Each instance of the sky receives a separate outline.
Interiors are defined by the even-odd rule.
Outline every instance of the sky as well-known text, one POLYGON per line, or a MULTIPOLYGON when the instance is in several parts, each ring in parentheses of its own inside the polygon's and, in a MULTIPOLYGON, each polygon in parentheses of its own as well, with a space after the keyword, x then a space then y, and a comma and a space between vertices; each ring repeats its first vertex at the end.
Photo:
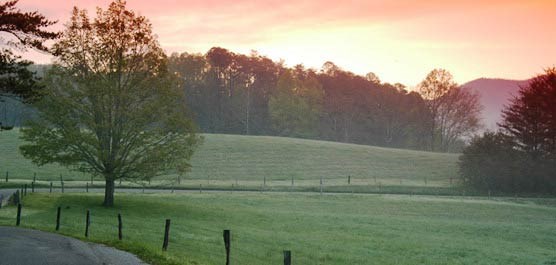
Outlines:
MULTIPOLYGON (((433 68, 444 68, 451 72, 458 84, 482 77, 516 79, 526 79, 543 72, 546 67, 556 66, 556 0, 476 0, 458 1, 434 0, 429 1, 415 0, 370 0, 366 1, 346 0, 261 0, 257 1, 237 0, 203 0, 189 1, 167 0, 128 0, 128 7, 149 19, 163 49, 169 53, 176 52, 205 53, 212 47, 219 46, 235 52, 247 54, 254 50, 277 61, 283 59, 288 66, 299 64, 318 69, 327 61, 331 61, 343 69, 362 75, 373 71, 384 82, 394 83, 399 82, 410 87, 417 85, 433 68)), ((18 6, 23 10, 36 10, 48 17, 60 22, 52 29, 63 29, 64 24, 69 18, 73 6, 89 10, 89 15, 94 16, 96 7, 106 8, 110 2, 106 0, 20 0, 18 6)), ((52 59, 43 54, 28 52, 25 57, 39 63, 49 63, 52 59)))

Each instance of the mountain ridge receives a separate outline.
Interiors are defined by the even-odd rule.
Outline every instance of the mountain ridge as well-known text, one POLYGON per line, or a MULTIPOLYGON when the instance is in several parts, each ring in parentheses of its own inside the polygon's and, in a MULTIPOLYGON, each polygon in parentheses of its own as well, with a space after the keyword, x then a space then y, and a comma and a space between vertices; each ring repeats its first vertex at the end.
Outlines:
POLYGON ((531 79, 521 80, 498 78, 490 78, 482 77, 468 82, 462 85, 463 88, 478 93, 480 97, 480 102, 483 107, 483 110, 481 116, 484 126, 484 130, 490 130, 494 131, 498 129, 497 123, 502 120, 502 111, 506 106, 510 104, 512 99, 518 94, 519 89, 528 83, 531 79))

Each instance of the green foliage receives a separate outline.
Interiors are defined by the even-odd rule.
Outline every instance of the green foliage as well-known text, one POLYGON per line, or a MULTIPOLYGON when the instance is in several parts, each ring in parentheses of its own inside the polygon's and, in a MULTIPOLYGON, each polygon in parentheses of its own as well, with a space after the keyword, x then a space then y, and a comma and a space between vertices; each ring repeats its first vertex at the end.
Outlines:
MULTIPOLYGON (((41 88, 37 83, 38 80, 29 68, 32 63, 31 61, 21 60, 21 56, 13 54, 12 48, 23 50, 27 48, 31 48, 45 52, 48 50, 44 45, 45 41, 57 38, 59 34, 55 32, 51 32, 45 29, 56 22, 48 20, 42 15, 37 12, 23 12, 15 7, 19 0, 14 1, 6 1, 0 5, 0 32, 6 33, 7 37, 0 40, 5 48, 0 49, 0 96, 10 96, 18 99, 31 100, 37 95, 37 91, 41 88)), ((6 124, 0 124, 4 127, 6 124)))
MULTIPOLYGON (((39 165, 55 163, 83 172, 104 177, 107 182, 107 196, 113 195, 113 183, 115 179, 143 180, 175 169, 188 161, 198 140, 184 104, 184 97, 173 75, 167 72, 165 55, 156 41, 146 18, 135 15, 132 11, 126 10, 124 2, 118 1, 111 4, 107 11, 99 9, 95 20, 91 22, 86 13, 75 8, 70 22, 61 38, 54 46, 59 63, 45 76, 46 89, 41 100, 35 104, 40 117, 29 122, 28 127, 22 129, 23 139, 29 143, 20 147, 23 155, 39 165)), ((109 197, 104 204, 111 205, 109 197)))
POLYGON ((323 95, 322 88, 314 76, 296 76, 290 71, 285 71, 279 78, 276 91, 269 101, 269 110, 274 129, 280 135, 299 137, 314 137, 318 135, 319 116, 321 112, 323 95))
POLYGON ((520 191, 526 186, 523 186, 526 175, 523 175, 523 156, 519 151, 515 149, 515 143, 512 138, 500 133, 487 132, 481 137, 477 137, 473 138, 469 146, 465 148, 460 159, 460 172, 464 183, 472 187, 483 190, 501 191, 512 192, 520 191))
POLYGON ((22 48, 29 47, 44 51, 48 50, 44 45, 45 41, 54 39, 58 37, 59 33, 46 30, 46 28, 56 23, 55 21, 48 20, 41 14, 37 12, 23 12, 15 7, 19 0, 14 0, 10 1, 7 1, 0 5, 0 31, 7 33, 16 38, 15 42, 9 40, 7 44, 22 48))
POLYGON ((549 159, 556 160, 556 68, 546 69, 546 72, 531 79, 528 85, 520 89, 519 94, 513 101, 503 112, 503 122, 500 124, 504 131, 513 137, 521 150, 525 151, 534 159, 549 159))
MULTIPOLYGON (((430 149, 430 114, 425 101, 418 93, 405 90, 403 85, 383 83, 373 74, 363 77, 341 69, 329 61, 317 72, 300 65, 290 68, 254 52, 248 55, 237 54, 222 48, 213 47, 205 54, 173 54, 170 58, 169 69, 180 76, 188 105, 194 114, 194 118, 202 132, 253 135, 273 135, 298 137, 382 146, 417 149, 430 149)), ((455 146, 461 141, 450 139, 449 143, 455 146)), ((462 136, 458 133, 454 139, 462 136)), ((457 148, 448 148, 453 152, 457 148)))

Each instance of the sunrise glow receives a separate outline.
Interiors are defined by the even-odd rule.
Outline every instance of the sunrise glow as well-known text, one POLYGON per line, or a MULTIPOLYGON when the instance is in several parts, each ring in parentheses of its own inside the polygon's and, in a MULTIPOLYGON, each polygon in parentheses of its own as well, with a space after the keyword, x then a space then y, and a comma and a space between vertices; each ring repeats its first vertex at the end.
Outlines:
MULTIPOLYGON (((449 69, 460 84, 481 77, 524 79, 541 72, 553 63, 556 56, 556 30, 552 29, 556 22, 556 1, 459 1, 455 3, 448 1, 356 1, 346 6, 337 1, 139 1, 128 1, 129 8, 149 18, 162 46, 168 53, 177 52, 204 53, 214 46, 220 46, 235 52, 246 53, 254 50, 275 60, 283 59, 287 65, 301 64, 318 69, 325 61, 331 61, 343 68, 358 74, 374 72, 385 82, 400 82, 411 87, 417 84, 431 69, 440 67, 449 69)), ((19 3, 23 10, 38 10, 48 17, 59 21, 57 28, 62 28, 69 17, 74 4, 93 13, 96 6, 106 7, 109 1, 74 1, 56 0, 52 1, 24 0, 19 3)), ((50 63, 50 57, 31 52, 27 57, 41 63, 50 63)))

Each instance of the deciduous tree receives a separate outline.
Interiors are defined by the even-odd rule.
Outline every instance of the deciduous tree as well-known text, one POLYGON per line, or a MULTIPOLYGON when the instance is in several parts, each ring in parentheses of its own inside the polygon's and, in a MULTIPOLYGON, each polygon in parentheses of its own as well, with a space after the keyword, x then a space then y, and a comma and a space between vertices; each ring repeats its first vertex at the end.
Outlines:
POLYGON ((477 130, 481 126, 479 116, 483 106, 480 105, 478 95, 461 88, 453 81, 453 77, 447 70, 441 69, 433 69, 419 85, 419 91, 424 99, 429 111, 429 120, 430 150, 449 151, 454 143, 462 136, 469 136, 477 130))
POLYGON ((138 180, 149 179, 157 175, 185 168, 198 140, 194 133, 193 126, 185 108, 183 94, 174 76, 167 71, 167 58, 157 42, 147 19, 127 9, 125 1, 115 1, 110 4, 107 10, 98 9, 96 18, 91 20, 85 10, 74 8, 72 16, 61 38, 54 46, 57 64, 45 79, 46 90, 42 99, 34 105, 39 111, 39 117, 22 130, 23 138, 29 143, 20 147, 23 155, 38 164, 57 163, 70 168, 104 177, 106 183, 104 205, 112 206, 114 202, 114 182, 119 179, 138 180))

